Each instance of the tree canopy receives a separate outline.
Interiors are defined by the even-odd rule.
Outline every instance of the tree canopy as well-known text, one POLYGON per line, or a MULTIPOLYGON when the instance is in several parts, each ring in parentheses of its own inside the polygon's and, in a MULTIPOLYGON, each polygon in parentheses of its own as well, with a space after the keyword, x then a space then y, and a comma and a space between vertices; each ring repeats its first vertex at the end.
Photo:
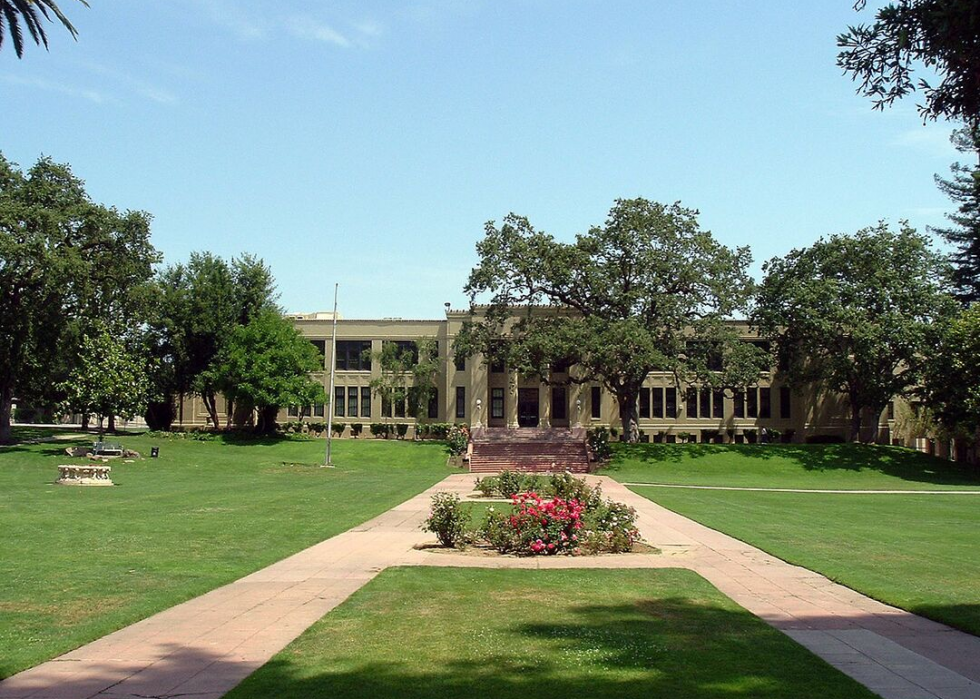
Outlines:
POLYGON ((923 393, 927 403, 940 423, 951 433, 969 438, 976 444, 980 443, 980 342, 980 306, 974 305, 938 326, 935 350, 928 355, 925 366, 923 393))
MULTIPOLYGON (((73 38, 77 38, 77 30, 61 10, 55 0, 0 0, 0 49, 4 42, 5 32, 9 32, 10 38, 13 42, 15 52, 18 58, 22 57, 25 44, 24 29, 37 45, 43 45, 46 49, 48 45, 45 23, 56 19, 66 28, 73 38)), ((88 7, 86 0, 77 0, 83 5, 88 7)))
POLYGON ((910 393, 920 381, 923 358, 931 352, 928 342, 930 324, 949 315, 955 305, 943 290, 946 270, 941 258, 931 250, 929 240, 903 223, 897 234, 882 223, 850 235, 835 235, 766 262, 753 318, 762 333, 774 340, 789 383, 796 386, 812 384, 845 395, 851 410, 851 439, 856 440, 861 437, 862 411, 870 412, 872 440, 876 438, 879 415, 893 397, 910 393))
MULTIPOLYGON (((952 278, 955 294, 961 302, 968 304, 980 301, 980 165, 969 166, 958 163, 951 165, 952 176, 949 180, 936 175, 937 186, 957 205, 955 213, 945 215, 951 225, 932 229, 956 248, 950 256, 953 265, 952 278)), ((961 129, 954 132, 952 140, 959 152, 971 154, 980 159, 980 131, 972 129, 961 129)))
POLYGON ((383 414, 390 416, 391 406, 404 402, 407 415, 414 418, 425 417, 429 402, 437 390, 435 381, 439 368, 438 343, 434 338, 424 337, 408 344, 391 341, 383 341, 381 350, 373 355, 380 368, 380 375, 369 383, 371 388, 381 401, 383 414))
MULTIPOLYGON (((980 15, 975 0, 899 0, 885 5, 878 10, 873 23, 852 26, 836 39, 841 50, 838 56, 838 65, 855 80, 860 82, 858 92, 872 99, 875 107, 880 110, 916 90, 924 92, 925 101, 918 109, 924 118, 949 118, 976 127, 980 118, 980 15), (912 78, 917 65, 935 72, 940 80, 934 85, 920 77, 917 83, 912 78)), ((858 0, 856 9, 864 8, 865 0, 858 0)))
POLYGON ((216 385, 236 406, 249 412, 257 408, 258 416, 256 431, 263 434, 274 431, 276 416, 280 408, 287 405, 309 405, 326 402, 323 386, 310 378, 310 373, 322 369, 322 358, 317 349, 275 310, 265 309, 253 315, 249 323, 233 327, 227 342, 218 355, 212 369, 216 385))
POLYGON ((82 183, 67 166, 42 157, 26 174, 0 155, 0 352, 0 442, 10 439, 10 404, 15 392, 21 400, 54 404, 65 397, 56 390, 72 370, 79 341, 98 322, 107 321, 120 328, 140 326, 145 317, 152 266, 159 258, 149 241, 149 215, 139 211, 121 211, 91 202, 82 183))
POLYGON ((695 381, 722 388, 753 384, 768 361, 757 349, 739 342, 734 328, 725 321, 746 308, 753 285, 746 271, 751 259, 748 248, 728 249, 699 227, 696 212, 677 203, 666 205, 639 198, 616 200, 604 225, 593 227, 569 244, 534 229, 527 219, 510 213, 499 227, 493 221, 486 223, 484 239, 478 243, 479 265, 472 271, 465 289, 474 305, 480 295, 490 294, 489 304, 464 324, 453 347, 457 356, 482 353, 488 361, 502 361, 521 374, 551 381, 550 366, 559 362, 577 366, 567 380, 578 383, 601 383, 616 396, 627 440, 638 440, 637 403, 643 381, 652 370, 670 372, 677 381, 695 381), (708 361, 708 354, 725 358, 722 371, 708 361))

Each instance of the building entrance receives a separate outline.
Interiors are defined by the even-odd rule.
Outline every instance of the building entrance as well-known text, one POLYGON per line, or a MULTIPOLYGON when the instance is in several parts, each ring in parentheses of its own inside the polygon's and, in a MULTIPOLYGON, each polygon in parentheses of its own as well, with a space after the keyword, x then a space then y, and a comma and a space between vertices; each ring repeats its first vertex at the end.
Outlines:
POLYGON ((520 388, 518 391, 518 425, 521 427, 537 427, 539 424, 539 390, 536 388, 520 388))

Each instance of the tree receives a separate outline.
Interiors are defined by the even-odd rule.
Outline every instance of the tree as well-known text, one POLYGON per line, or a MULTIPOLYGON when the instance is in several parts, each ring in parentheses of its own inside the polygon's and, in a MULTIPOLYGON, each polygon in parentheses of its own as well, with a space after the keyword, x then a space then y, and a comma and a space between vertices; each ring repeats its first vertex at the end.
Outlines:
MULTIPOLYGON (((952 226, 931 229, 957 248, 951 257, 953 265, 952 280, 956 296, 961 302, 968 304, 980 301, 980 166, 970 167, 957 163, 951 166, 952 176, 949 180, 936 176, 937 185, 954 203, 958 204, 956 213, 946 215, 952 226)), ((951 140, 960 152, 976 154, 980 158, 980 132, 969 129, 962 129, 954 132, 951 140)))
POLYGON ((408 416, 415 418, 423 417, 427 412, 429 401, 435 394, 436 388, 435 379, 439 369, 438 344, 434 338, 423 337, 409 343, 400 343, 392 341, 383 341, 381 351, 374 353, 373 358, 378 362, 381 372, 380 376, 370 382, 371 390, 380 398, 384 413, 396 404, 405 403, 408 416))
MULTIPOLYGON (((852 26, 836 40, 842 51, 838 54, 837 65, 861 83, 857 92, 871 98, 876 109, 882 109, 917 89, 923 90, 926 102, 919 106, 920 115, 927 119, 947 118, 960 121, 974 128, 980 124, 980 15, 975 0, 899 0, 888 4, 878 10, 873 24, 852 26), (920 78, 917 85, 912 80, 916 63, 936 72, 941 82, 934 86, 920 78)), ((854 9, 863 9, 865 2, 858 0, 854 9)))
POLYGON ((72 370, 79 341, 98 321, 109 319, 123 327, 140 325, 146 310, 146 285, 158 256, 149 241, 149 215, 143 212, 123 212, 91 202, 82 183, 67 166, 43 157, 25 174, 0 155, 0 442, 10 440, 10 407, 15 391, 21 400, 53 404, 64 398, 57 390, 72 370))
POLYGON ((144 359, 131 351, 123 337, 117 332, 111 332, 107 324, 98 323, 93 332, 83 337, 78 353, 78 362, 69 379, 62 384, 61 388, 66 394, 64 405, 66 411, 95 414, 99 418, 100 437, 103 418, 110 417, 110 431, 113 417, 120 416, 128 420, 145 411, 149 382, 144 359))
POLYGON ((638 442, 637 407, 640 388, 651 370, 672 372, 677 381, 698 381, 714 387, 739 387, 754 382, 767 361, 755 348, 739 343, 736 332, 725 320, 745 308, 753 287, 746 270, 752 259, 747 248, 729 250, 699 227, 695 210, 638 199, 617 200, 603 226, 594 227, 571 243, 560 242, 548 234, 536 231, 526 218, 510 214, 499 228, 492 221, 486 224, 484 238, 477 246, 480 262, 472 272, 465 289, 474 305, 479 294, 493 294, 489 306, 464 324, 453 347, 457 356, 482 353, 488 361, 502 361, 518 372, 551 383, 550 365, 560 362, 576 366, 568 381, 579 383, 601 382, 616 396, 626 439, 638 442), (709 355, 727 360, 721 369, 708 360, 709 355))
POLYGON ((276 417, 281 407, 287 405, 308 405, 325 402, 325 395, 322 385, 312 380, 308 374, 322 368, 322 358, 316 348, 277 312, 267 309, 255 315, 247 325, 236 326, 231 332, 228 342, 212 368, 214 384, 239 405, 258 412, 256 432, 263 434, 274 432, 276 425, 276 417))
POLYGON ((845 395, 851 411, 850 439, 860 439, 862 411, 868 410, 872 421, 871 440, 876 440, 879 415, 893 396, 909 394, 919 382, 923 358, 930 353, 928 342, 930 324, 950 314, 953 302, 943 291, 945 268, 941 258, 931 250, 929 240, 904 223, 896 234, 883 223, 859 231, 854 236, 836 235, 767 262, 763 268, 765 277, 757 295, 754 321, 761 333, 774 340, 790 386, 814 385, 845 395))
MULTIPOLYGON (((73 38, 77 39, 77 31, 60 9, 55 0, 0 0, 0 48, 3 45, 5 30, 9 32, 17 57, 22 58, 24 46, 24 36, 21 21, 37 45, 48 47, 48 42, 44 22, 52 21, 52 15, 67 29, 73 38)), ((87 0, 78 0, 82 4, 88 8, 87 0)))
POLYGON ((980 364, 977 360, 980 355, 980 306, 974 305, 939 325, 937 335, 937 350, 929 354, 926 361, 922 392, 927 404, 941 424, 951 433, 964 436, 972 440, 975 445, 980 444, 980 364))

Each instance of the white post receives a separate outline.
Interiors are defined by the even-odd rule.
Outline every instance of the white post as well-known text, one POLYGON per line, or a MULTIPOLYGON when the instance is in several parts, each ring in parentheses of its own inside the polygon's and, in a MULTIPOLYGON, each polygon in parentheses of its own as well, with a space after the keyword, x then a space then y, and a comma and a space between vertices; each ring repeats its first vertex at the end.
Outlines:
POLYGON ((332 429, 332 418, 334 413, 335 387, 336 351, 337 307, 337 302, 339 283, 335 283, 335 295, 332 326, 332 331, 330 381, 330 385, 327 403, 328 410, 327 415, 326 452, 324 467, 333 467, 331 459, 332 429))

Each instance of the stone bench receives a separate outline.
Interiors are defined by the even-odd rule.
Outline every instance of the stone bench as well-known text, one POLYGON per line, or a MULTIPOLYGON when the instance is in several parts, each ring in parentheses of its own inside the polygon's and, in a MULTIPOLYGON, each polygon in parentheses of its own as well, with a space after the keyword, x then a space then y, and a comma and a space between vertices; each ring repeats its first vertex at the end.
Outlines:
POLYGON ((63 485, 94 486, 110 486, 115 485, 110 478, 111 467, 103 465, 59 465, 59 478, 55 483, 63 485))

